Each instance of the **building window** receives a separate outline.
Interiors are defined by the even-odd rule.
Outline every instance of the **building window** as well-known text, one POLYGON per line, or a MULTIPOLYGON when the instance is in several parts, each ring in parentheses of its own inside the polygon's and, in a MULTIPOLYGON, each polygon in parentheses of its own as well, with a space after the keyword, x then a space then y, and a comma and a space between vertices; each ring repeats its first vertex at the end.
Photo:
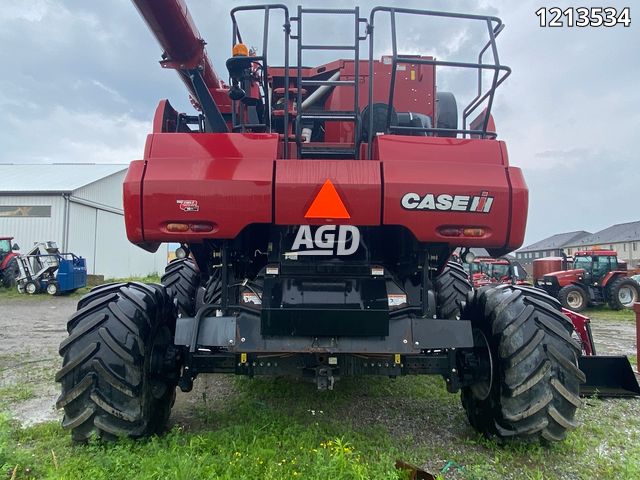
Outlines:
POLYGON ((0 206, 0 217, 51 217, 51 206, 0 206))
POLYGON ((611 243, 609 246, 609 250, 613 250, 613 246, 611 243))
POLYGON ((539 258, 540 254, 540 252, 535 252, 535 258, 539 258))
POLYGON ((623 244, 623 251, 626 252, 626 244, 627 243, 623 244))
POLYGON ((633 251, 637 251, 637 243, 635 242, 633 242, 633 251))

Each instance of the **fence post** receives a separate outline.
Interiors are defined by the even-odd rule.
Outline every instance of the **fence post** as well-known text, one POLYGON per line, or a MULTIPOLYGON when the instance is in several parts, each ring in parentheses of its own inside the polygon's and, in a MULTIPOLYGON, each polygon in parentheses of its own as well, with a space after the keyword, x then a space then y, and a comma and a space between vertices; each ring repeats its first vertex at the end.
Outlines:
POLYGON ((636 363, 637 371, 640 372, 640 303, 636 302, 633 306, 633 310, 635 311, 636 319, 636 363))

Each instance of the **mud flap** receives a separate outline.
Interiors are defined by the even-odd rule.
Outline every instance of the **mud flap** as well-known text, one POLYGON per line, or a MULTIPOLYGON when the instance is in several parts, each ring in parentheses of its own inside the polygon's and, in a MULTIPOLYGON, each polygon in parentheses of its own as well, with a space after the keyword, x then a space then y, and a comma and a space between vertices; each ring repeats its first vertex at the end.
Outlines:
POLYGON ((593 355, 579 357, 579 366, 586 376, 586 382, 580 386, 580 396, 613 397, 627 397, 640 396, 640 387, 634 372, 628 359, 626 356, 604 356, 593 355))

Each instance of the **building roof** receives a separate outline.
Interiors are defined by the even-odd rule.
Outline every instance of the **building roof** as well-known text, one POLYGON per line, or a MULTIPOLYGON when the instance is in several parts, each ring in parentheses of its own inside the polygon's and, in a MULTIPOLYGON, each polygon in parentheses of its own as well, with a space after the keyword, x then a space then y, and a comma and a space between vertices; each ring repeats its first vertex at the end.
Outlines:
POLYGON ((599 245, 640 240, 640 221, 636 221, 632 222, 624 223, 614 225, 595 233, 587 236, 576 241, 571 241, 571 246, 576 246, 599 245))
POLYGON ((517 253, 539 251, 558 249, 581 240, 583 237, 590 236, 592 233, 585 231, 574 231, 554 235, 527 246, 520 249, 517 253))
POLYGON ((14 164, 0 163, 0 194, 5 193, 70 192, 101 179, 127 169, 129 165, 123 164, 83 164, 14 164))

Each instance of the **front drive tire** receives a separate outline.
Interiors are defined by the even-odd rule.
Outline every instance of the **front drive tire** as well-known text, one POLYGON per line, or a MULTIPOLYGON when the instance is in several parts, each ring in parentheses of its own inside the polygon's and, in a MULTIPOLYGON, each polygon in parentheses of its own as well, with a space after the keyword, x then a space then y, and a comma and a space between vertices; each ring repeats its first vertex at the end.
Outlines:
POLYGON ((558 291, 558 299, 563 307, 576 312, 581 312, 587 308, 588 304, 588 296, 586 291, 582 288, 576 285, 567 285, 558 291))
POLYGON ((434 285, 436 293, 437 311, 438 317, 444 319, 453 319, 460 318, 462 308, 466 302, 469 293, 473 288, 468 276, 461 264, 454 262, 448 261, 441 273, 435 278, 434 285))
POLYGON ((183 316, 194 317, 196 309, 196 298, 197 292, 200 282, 200 274, 196 265, 193 260, 189 258, 183 259, 176 259, 169 263, 165 269, 165 272, 161 279, 161 283, 166 287, 170 295, 176 299, 178 308, 178 313, 183 316))
POLYGON ((177 374, 172 376, 157 371, 151 358, 160 356, 172 345, 175 328, 175 309, 163 286, 138 283, 128 283, 104 289, 98 288, 96 293, 85 296, 80 303, 80 308, 70 319, 67 326, 69 337, 61 343, 59 351, 63 359, 62 367, 56 375, 56 381, 61 383, 61 393, 55 406, 64 409, 63 427, 72 431, 73 440, 81 442, 88 440, 92 434, 108 439, 116 437, 139 437, 161 432, 166 425, 175 397, 177 374))
POLYGON ((560 312, 560 305, 556 300, 536 289, 528 287, 501 285, 496 287, 484 287, 475 292, 462 317, 471 320, 474 327, 482 332, 489 342, 493 367, 493 380, 486 389, 469 387, 463 389, 461 395, 462 403, 471 424, 475 429, 489 437, 558 441, 564 439, 567 431, 576 427, 575 413, 581 402, 578 395, 580 383, 585 382, 585 375, 579 370, 577 360, 581 348, 571 336, 573 329, 571 321, 560 312))

